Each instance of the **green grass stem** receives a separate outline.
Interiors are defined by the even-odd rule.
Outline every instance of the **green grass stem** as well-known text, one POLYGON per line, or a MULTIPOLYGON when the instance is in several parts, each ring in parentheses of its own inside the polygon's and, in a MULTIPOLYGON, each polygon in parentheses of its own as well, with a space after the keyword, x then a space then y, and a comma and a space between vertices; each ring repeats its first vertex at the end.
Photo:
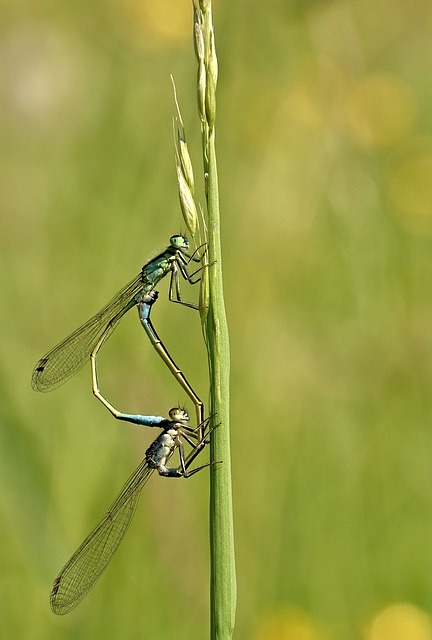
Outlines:
POLYGON ((208 261, 209 307, 204 319, 204 331, 208 353, 210 384, 210 410, 218 427, 212 434, 210 450, 211 461, 218 464, 211 465, 210 496, 211 630, 211 640, 231 640, 233 632, 236 606, 236 587, 230 445, 229 398, 230 358, 228 330, 223 293, 222 262, 218 179, 215 143, 215 133, 217 62, 210 0, 194 0, 195 50, 198 62, 198 107, 201 125, 204 172, 208 221, 208 261))
POLYGON ((214 132, 210 137, 209 151, 208 202, 209 234, 209 261, 211 265, 209 272, 209 309, 206 321, 207 344, 210 376, 210 402, 211 412, 220 426, 213 432, 210 455, 213 462, 223 461, 211 466, 210 497, 211 604, 211 640, 227 640, 231 638, 234 626, 236 603, 236 587, 231 470, 230 450, 229 395, 230 357, 228 331, 223 294, 218 187, 214 132))

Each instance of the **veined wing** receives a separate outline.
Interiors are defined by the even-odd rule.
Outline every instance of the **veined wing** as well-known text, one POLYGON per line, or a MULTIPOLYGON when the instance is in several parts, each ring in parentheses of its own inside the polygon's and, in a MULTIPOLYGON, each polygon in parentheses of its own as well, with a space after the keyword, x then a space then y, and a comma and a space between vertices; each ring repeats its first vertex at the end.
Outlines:
POLYGON ((100 311, 51 350, 42 358, 37 363, 32 375, 32 386, 34 390, 46 392, 55 389, 76 373, 89 358, 90 354, 105 331, 107 339, 123 315, 138 302, 138 297, 143 288, 141 272, 109 301, 100 311))
POLYGON ((141 490, 149 478, 154 469, 149 467, 147 461, 144 460, 130 477, 109 510, 101 521, 82 543, 69 560, 53 583, 50 598, 51 607, 54 613, 61 615, 68 613, 83 599, 98 579, 110 561, 127 531, 135 511, 141 490))

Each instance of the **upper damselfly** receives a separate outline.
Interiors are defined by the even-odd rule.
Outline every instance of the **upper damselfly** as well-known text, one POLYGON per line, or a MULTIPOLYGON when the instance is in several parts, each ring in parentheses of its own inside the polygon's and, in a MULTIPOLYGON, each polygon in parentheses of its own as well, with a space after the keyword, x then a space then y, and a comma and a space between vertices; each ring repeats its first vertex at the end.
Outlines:
POLYGON ((200 277, 194 278, 202 267, 191 273, 186 269, 190 262, 200 262, 202 257, 197 257, 200 247, 194 253, 189 254, 189 243, 186 237, 174 234, 170 239, 170 244, 165 250, 144 265, 140 273, 113 297, 111 301, 96 314, 51 350, 37 362, 32 375, 32 386, 34 390, 46 392, 55 389, 76 373, 84 364, 94 349, 101 346, 111 334, 125 313, 138 304, 148 292, 152 291, 161 279, 170 273, 169 297, 171 301, 196 309, 197 305, 182 300, 180 290, 180 276, 192 285, 198 282, 200 277))

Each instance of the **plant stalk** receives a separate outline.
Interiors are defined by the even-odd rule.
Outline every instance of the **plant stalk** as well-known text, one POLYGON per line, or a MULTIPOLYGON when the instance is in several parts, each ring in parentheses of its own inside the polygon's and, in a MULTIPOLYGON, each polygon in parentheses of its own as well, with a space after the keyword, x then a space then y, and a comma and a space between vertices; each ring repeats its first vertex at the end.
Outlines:
POLYGON ((236 586, 232 497, 229 415, 229 386, 230 364, 229 340, 223 293, 217 171, 213 129, 209 145, 208 204, 209 278, 209 308, 206 322, 207 343, 210 377, 210 400, 211 414, 215 416, 214 421, 219 425, 212 434, 210 449, 210 456, 212 463, 210 481, 210 541, 211 587, 210 595, 211 609, 211 640, 231 640, 233 631, 236 605, 236 586))
POLYGON ((210 558, 211 572, 210 601, 211 617, 210 622, 211 640, 231 640, 235 621, 236 591, 230 443, 229 400, 230 356, 228 330, 223 293, 222 260, 220 227, 219 193, 215 141, 216 91, 218 71, 212 17, 211 0, 194 0, 194 42, 198 65, 198 106, 201 128, 205 187, 207 208, 208 254, 208 307, 202 315, 203 327, 208 355, 210 386, 210 408, 214 424, 218 425, 211 435, 210 454, 211 465, 210 470, 210 558))

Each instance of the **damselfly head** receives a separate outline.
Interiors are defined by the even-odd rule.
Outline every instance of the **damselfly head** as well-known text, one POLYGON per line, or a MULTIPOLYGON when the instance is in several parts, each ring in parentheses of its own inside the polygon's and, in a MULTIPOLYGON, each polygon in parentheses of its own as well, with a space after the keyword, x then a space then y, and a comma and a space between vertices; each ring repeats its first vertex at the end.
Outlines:
POLYGON ((188 251, 189 247, 189 243, 188 239, 184 236, 180 235, 174 235, 170 237, 170 245, 174 248, 183 252, 184 252, 188 251))
POLYGON ((188 414, 185 409, 179 408, 180 407, 176 407, 171 409, 170 408, 169 415, 171 420, 177 422, 188 423, 190 419, 188 414))

